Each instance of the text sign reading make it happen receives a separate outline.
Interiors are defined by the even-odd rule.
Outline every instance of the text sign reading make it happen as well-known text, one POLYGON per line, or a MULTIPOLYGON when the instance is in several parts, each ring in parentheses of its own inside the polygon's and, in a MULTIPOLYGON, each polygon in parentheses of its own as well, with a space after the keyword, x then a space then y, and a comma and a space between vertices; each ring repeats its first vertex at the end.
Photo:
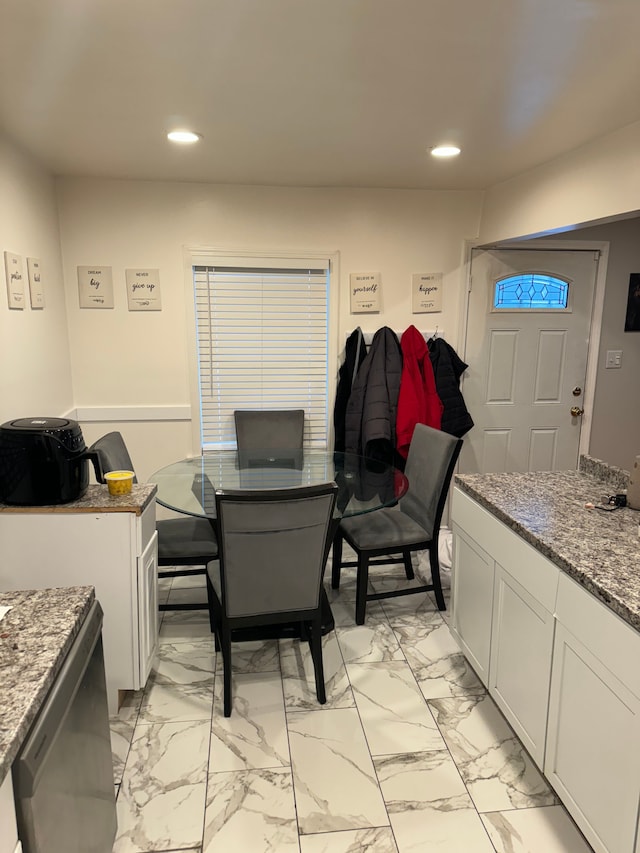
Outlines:
POLYGON ((125 273, 128 299, 128 307, 130 311, 156 311, 161 310, 161 304, 159 280, 159 269, 127 269, 125 273))
POLYGON ((443 273, 418 274, 412 275, 412 313, 423 313, 438 312, 442 311, 442 283, 443 273))
POLYGON ((377 273, 350 273, 350 309, 351 313, 370 313, 380 312, 381 275, 377 273))

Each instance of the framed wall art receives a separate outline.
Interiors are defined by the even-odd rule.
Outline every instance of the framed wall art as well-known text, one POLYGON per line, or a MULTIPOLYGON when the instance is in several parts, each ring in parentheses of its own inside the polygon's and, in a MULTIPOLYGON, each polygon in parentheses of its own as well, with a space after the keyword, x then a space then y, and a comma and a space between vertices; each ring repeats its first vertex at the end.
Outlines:
POLYGON ((161 311, 161 301, 158 269, 126 269, 125 273, 129 311, 161 311))
POLYGON ((634 274, 630 274, 624 332, 633 331, 640 331, 640 272, 634 274))
POLYGON ((350 273, 350 309, 351 313, 376 313, 380 311, 381 279, 380 273, 375 272, 371 273, 350 273))
POLYGON ((78 266, 77 271, 78 276, 79 298, 80 308, 112 309, 114 305, 112 274, 112 267, 91 266, 78 266))
POLYGON ((412 275, 412 313, 429 313, 442 311, 442 285, 443 273, 417 273, 412 275))
POLYGON ((8 305, 10 309, 24 310, 25 305, 25 301, 23 271, 23 265, 21 256, 7 251, 5 251, 4 256, 8 305))
POLYGON ((27 258, 27 263, 29 286, 31 309, 41 309, 45 308, 44 289, 41 271, 41 265, 40 260, 33 258, 27 258))

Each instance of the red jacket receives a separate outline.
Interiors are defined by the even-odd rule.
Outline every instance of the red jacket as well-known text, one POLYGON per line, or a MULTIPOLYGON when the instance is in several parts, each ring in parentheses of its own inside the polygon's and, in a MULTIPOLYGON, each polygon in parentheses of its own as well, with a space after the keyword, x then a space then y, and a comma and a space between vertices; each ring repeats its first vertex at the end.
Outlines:
POLYGON ((424 336, 411 324, 401 336, 401 348, 403 356, 403 364, 398 401, 396 424, 396 440, 398 452, 406 459, 416 423, 422 423, 440 430, 443 406, 437 393, 434 374, 424 336))

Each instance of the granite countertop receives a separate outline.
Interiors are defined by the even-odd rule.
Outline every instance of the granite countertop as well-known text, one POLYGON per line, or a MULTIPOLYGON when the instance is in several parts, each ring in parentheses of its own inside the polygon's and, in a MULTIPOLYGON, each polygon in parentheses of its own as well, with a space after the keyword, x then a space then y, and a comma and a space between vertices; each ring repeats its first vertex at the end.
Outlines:
POLYGON ((84 620, 95 597, 94 588, 90 586, 0 593, 0 606, 12 607, 0 621, 0 785, 8 773, 12 763, 41 707, 84 620))
POLYGON ((107 485, 91 484, 83 496, 78 500, 63 504, 42 506, 15 506, 0 503, 0 512, 9 513, 53 513, 104 512, 131 512, 140 515, 155 496, 158 488, 155 484, 134 484, 130 494, 121 496, 110 496, 107 485))
POLYGON ((454 484, 474 499, 604 603, 630 625, 640 632, 640 574, 638 565, 640 553, 639 521, 640 513, 627 507, 608 512, 585 508, 586 503, 601 504, 603 495, 615 494, 625 488, 628 474, 617 469, 601 470, 588 459, 580 471, 456 475, 454 484))

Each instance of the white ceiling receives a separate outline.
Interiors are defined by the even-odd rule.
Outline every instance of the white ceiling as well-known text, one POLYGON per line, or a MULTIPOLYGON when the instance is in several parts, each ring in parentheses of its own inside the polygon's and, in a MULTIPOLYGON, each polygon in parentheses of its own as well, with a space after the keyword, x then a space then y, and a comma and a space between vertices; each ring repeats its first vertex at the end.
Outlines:
POLYGON ((482 189, 640 119, 640 0, 2 0, 0 11, 0 127, 57 174, 272 185, 482 189), (165 131, 185 124, 205 136, 198 146, 180 149, 166 142, 165 131), (427 156, 429 147, 442 142, 456 142, 464 151, 455 161, 441 162, 427 156))

